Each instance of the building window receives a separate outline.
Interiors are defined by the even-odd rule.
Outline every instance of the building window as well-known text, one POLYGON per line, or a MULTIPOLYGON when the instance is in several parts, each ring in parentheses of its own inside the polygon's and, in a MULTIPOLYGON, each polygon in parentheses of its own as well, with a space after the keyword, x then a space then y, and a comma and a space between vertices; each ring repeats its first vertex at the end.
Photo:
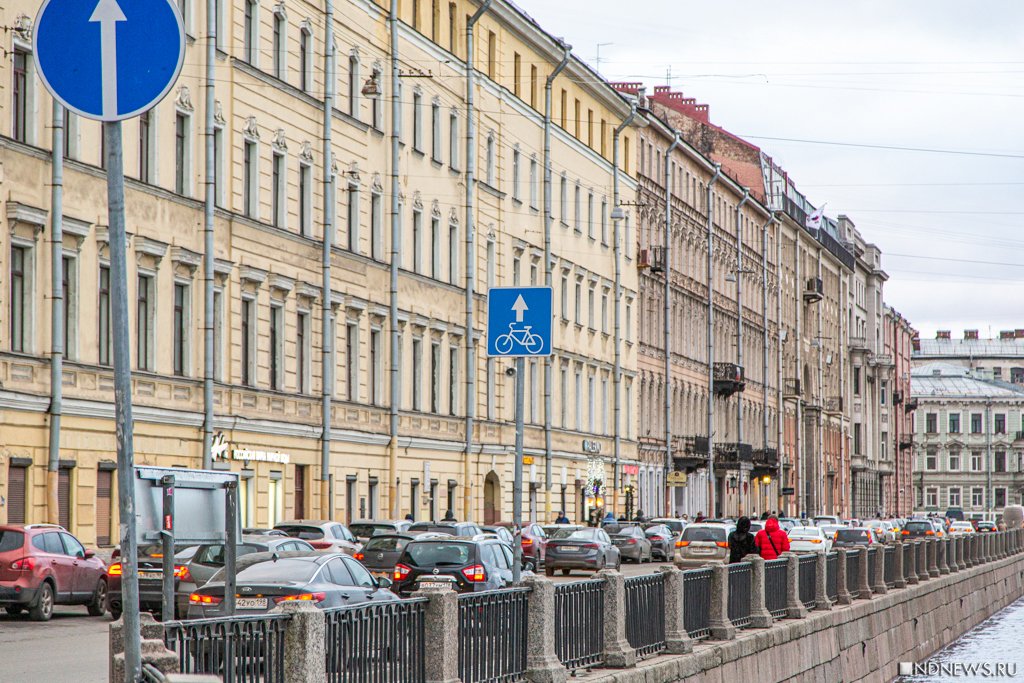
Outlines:
POLYGON ((151 183, 152 154, 153 142, 152 138, 153 132, 151 122, 153 114, 149 111, 142 113, 139 117, 139 136, 138 143, 139 147, 138 160, 139 165, 138 170, 138 176, 140 181, 146 183, 151 183))
POLYGON ((137 366, 139 370, 153 371, 153 346, 154 290, 153 292, 154 279, 153 275, 139 275, 137 279, 137 315, 136 319, 137 331, 137 366))
POLYGON ((1006 451, 994 451, 994 471, 998 473, 1003 473, 1007 472, 1007 466, 1006 451))
POLYGON ((587 209, 587 228, 588 226, 587 234, 590 239, 595 239, 595 220, 594 211, 595 205, 593 192, 588 192, 587 209))
POLYGON ((312 84, 312 59, 313 55, 312 44, 312 37, 309 29, 304 27, 300 33, 300 88, 305 92, 309 92, 312 84))
POLYGON ((948 490, 948 507, 960 507, 962 500, 961 496, 962 490, 960 487, 950 487, 948 490))
POLYGON ((588 376, 588 421, 587 426, 590 434, 595 434, 595 417, 596 407, 595 384, 595 380, 593 376, 588 376))
POLYGON ((976 450, 971 453, 971 472, 978 472, 982 471, 982 454, 976 450))
POLYGON ((258 33, 257 0, 244 0, 244 48, 245 60, 250 64, 255 66, 258 62, 258 33))
MULTIPOLYGON (((371 122, 375 129, 382 130, 383 126, 383 110, 381 104, 381 96, 370 96, 371 114, 371 122)), ((382 83, 382 72, 378 69, 374 69, 372 73, 373 79, 378 83, 382 83)))
POLYGON ((861 449, 862 443, 861 435, 862 433, 862 424, 858 422, 854 423, 853 438, 853 453, 857 455, 863 454, 861 449))
POLYGON ((928 508, 936 508, 938 505, 938 489, 935 487, 930 487, 926 489, 925 502, 925 506, 928 508))
POLYGON ((933 449, 929 449, 926 454, 925 465, 925 469, 929 471, 933 471, 937 469, 937 452, 933 449))
POLYGON ((376 190, 371 193, 370 219, 371 225, 371 255, 373 259, 380 261, 384 261, 383 209, 382 211, 382 194, 376 190))
POLYGON ((531 65, 530 74, 530 106, 536 109, 537 105, 537 98, 539 82, 539 73, 536 65, 531 65))
POLYGON ((360 100, 362 84, 360 82, 360 68, 358 57, 354 54, 349 56, 349 114, 352 118, 359 119, 360 107, 360 100))
POLYGON ((369 403, 373 405, 380 405, 383 397, 382 385, 383 369, 382 332, 378 329, 371 329, 369 349, 370 356, 369 369, 370 373, 369 382, 369 403))
POLYGON ((560 391, 559 395, 560 399, 560 425, 563 429, 569 427, 568 420, 568 410, 571 400, 569 393, 568 376, 568 370, 566 366, 562 366, 560 370, 560 391))
POLYGON ((625 410, 626 438, 631 439, 633 438, 631 417, 632 411, 632 386, 631 381, 626 381, 625 402, 625 410))
POLYGON ((994 434, 1006 434, 1006 414, 994 414, 994 434))
POLYGON ((493 420, 495 411, 495 358, 488 358, 486 364, 486 415, 488 420, 493 420))
POLYGON ((98 361, 100 365, 108 366, 112 364, 111 321, 111 293, 110 270, 109 266, 101 265, 99 270, 98 291, 98 361))
POLYGON ((984 505, 984 488, 976 487, 972 488, 971 499, 971 504, 973 508, 982 508, 984 505))
POLYGON ((459 151, 459 134, 458 115, 454 111, 450 113, 449 122, 449 136, 450 158, 450 166, 452 170, 457 170, 460 168, 459 151))
POLYGON ((993 490, 994 499, 993 504, 994 508, 1001 509, 1005 507, 1007 502, 1006 488, 1002 487, 998 487, 993 490))
POLYGON ((608 203, 606 199, 602 199, 601 206, 600 220, 601 224, 601 242, 604 246, 608 244, 608 203))
POLYGON ((567 322, 569 319, 568 314, 569 310, 568 289, 568 275, 563 275, 561 279, 560 296, 560 308, 562 320, 567 322))
POLYGON ((440 218, 437 216, 433 216, 431 222, 431 277, 439 280, 441 276, 441 248, 440 241, 441 237, 440 230, 440 218))
POLYGON ((286 43, 287 38, 285 22, 285 17, 281 11, 275 11, 273 18, 273 37, 272 41, 273 57, 273 75, 279 79, 284 79, 285 75, 286 43))
POLYGON ((952 472, 958 472, 961 468, 961 453, 957 450, 952 450, 949 452, 948 463, 948 470, 952 472))
POLYGON ((243 298, 241 308, 241 380, 243 385, 253 386, 255 377, 255 357, 256 323, 255 300, 250 298, 243 298))
POLYGON ((438 163, 442 163, 442 134, 441 117, 440 102, 436 100, 432 104, 431 114, 432 118, 432 159, 438 163))
POLYGON ((536 158, 532 157, 530 161, 529 176, 530 207, 536 210, 539 205, 539 182, 538 163, 536 158))
POLYGON ((978 413, 971 413, 971 434, 982 434, 982 414, 978 413))
POLYGON ((880 405, 886 405, 887 401, 886 400, 888 385, 888 381, 880 381, 880 405))
POLYGON ((486 140, 486 150, 485 163, 486 183, 494 188, 496 182, 495 177, 495 139, 493 133, 490 133, 486 140))
POLYGON ((520 160, 521 154, 518 146, 513 150, 512 169, 512 199, 515 201, 521 201, 520 190, 520 160))
POLYGON ((497 38, 495 33, 489 30, 487 41, 487 75, 492 80, 496 80, 497 43, 497 38))
POLYGON ((859 396, 861 392, 861 368, 858 366, 854 366, 852 372, 852 376, 853 392, 855 396, 859 396))
POLYGON ((441 346, 440 342, 433 342, 431 345, 430 370, 430 412, 436 414, 440 413, 440 404, 441 364, 441 346))
POLYGON ((961 430, 960 421, 960 417, 961 417, 959 413, 950 413, 948 417, 949 430, 948 430, 950 434, 959 434, 961 430))
POLYGON ((574 311, 575 315, 574 320, 575 324, 582 325, 582 282, 578 279, 575 286, 575 302, 574 311))
POLYGON ((223 368, 224 348, 223 341, 224 337, 223 333, 225 322, 223 299, 223 290, 219 287, 214 289, 213 296, 213 319, 214 323, 213 338, 213 357, 212 362, 214 379, 218 381, 223 381, 224 377, 223 368))
POLYGON ((29 77, 29 66, 31 62, 31 58, 28 52, 16 47, 13 54, 13 76, 12 93, 13 97, 12 110, 12 137, 21 142, 27 142, 28 126, 28 118, 31 112, 29 104, 31 81, 29 77))
POLYGON ((299 166, 299 190, 298 194, 299 208, 300 234, 305 237, 310 237, 312 233, 312 168, 310 164, 302 162, 299 166))
POLYGON ((188 285, 181 283, 175 283, 173 291, 173 371, 175 375, 184 376, 188 374, 188 355, 190 347, 190 298, 188 285))
POLYGON ((346 359, 348 364, 347 371, 347 399, 354 402, 359 400, 358 382, 359 374, 359 334, 357 322, 349 322, 346 326, 346 359))
POLYGON ((459 347, 453 342, 449 348, 449 397, 448 406, 450 415, 457 415, 458 411, 459 381, 459 347))
POLYGON ((591 286, 588 291, 588 325, 589 329, 594 330, 596 329, 595 307, 595 290, 594 286, 591 286))
POLYGON ((347 215, 348 250, 356 254, 359 250, 359 186, 356 184, 348 184, 347 215))
POLYGON ((11 246, 10 321, 11 351, 26 352, 31 350, 30 336, 29 332, 30 328, 32 307, 32 287, 30 251, 28 247, 20 246, 11 246))
POLYGON ((423 151, 422 95, 419 91, 414 91, 412 104, 413 116, 413 149, 419 152, 423 151))
POLYGON ((937 423, 938 415, 935 413, 926 413, 926 433, 933 434, 937 433, 937 423))
POLYGON ((459 263, 458 259, 459 243, 458 227, 456 223, 449 223, 449 259, 449 276, 448 280, 450 284, 457 285, 459 280, 459 263))
POLYGON ((560 200, 561 223, 564 225, 568 225, 568 183, 566 175, 563 173, 560 179, 560 200))
POLYGON ((582 232, 582 227, 581 223, 582 217, 582 207, 581 188, 578 182, 575 187, 574 202, 574 228, 575 232, 580 233, 582 232))
POLYGON ((270 387, 275 390, 281 390, 283 385, 283 343, 284 339, 283 322, 283 306, 278 303, 272 303, 270 309, 270 359, 270 387))
POLYGON ((419 273, 423 273, 423 242, 422 211, 414 208, 413 215, 413 271, 419 273))
POLYGON ((283 153, 273 151, 271 193, 271 219, 274 226, 284 229, 286 221, 286 181, 285 158, 283 153))
POLYGON ((246 139, 244 143, 243 176, 243 200, 245 215, 250 218, 258 219, 258 151, 256 141, 246 139))
POLYGON ((422 411, 422 340, 414 338, 412 344, 412 394, 413 410, 422 411))
POLYGON ((602 294, 601 299, 601 312, 600 316, 601 322, 601 333, 608 334, 608 293, 606 289, 602 294))
POLYGON ((296 322, 296 388, 298 393, 303 394, 309 391, 311 346, 310 314, 306 311, 298 311, 296 322))
POLYGON ((220 207, 224 207, 224 187, 223 178, 224 174, 223 139, 224 135, 222 127, 218 126, 214 130, 213 142, 214 146, 214 186, 215 204, 220 207))

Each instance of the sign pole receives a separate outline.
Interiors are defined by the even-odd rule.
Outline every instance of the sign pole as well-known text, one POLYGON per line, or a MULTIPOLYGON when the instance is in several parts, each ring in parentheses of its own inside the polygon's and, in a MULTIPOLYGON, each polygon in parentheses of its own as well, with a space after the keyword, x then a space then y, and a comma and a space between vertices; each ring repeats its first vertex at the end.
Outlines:
POLYGON ((236 603, 236 570, 237 554, 238 498, 237 481, 229 481, 225 486, 225 533, 225 589, 223 607, 223 613, 227 616, 234 616, 236 603))
POLYGON ((104 122, 103 129, 105 140, 107 177, 109 246, 111 270, 114 373, 116 437, 122 577, 122 589, 125 677, 126 683, 134 683, 141 674, 141 654, 136 532, 136 515, 133 479, 134 475, 133 427, 128 314, 125 215, 122 134, 121 122, 104 122))
POLYGON ((175 476, 167 475, 161 478, 162 500, 162 518, 161 522, 162 552, 162 598, 161 621, 167 621, 175 619, 175 587, 174 577, 175 568, 174 545, 174 498, 175 476))
POLYGON ((523 455, 524 411, 524 384, 525 362, 524 357, 517 357, 515 363, 515 454, 513 508, 513 520, 516 538, 514 543, 513 582, 518 584, 521 578, 522 556, 521 528, 522 520, 523 455))

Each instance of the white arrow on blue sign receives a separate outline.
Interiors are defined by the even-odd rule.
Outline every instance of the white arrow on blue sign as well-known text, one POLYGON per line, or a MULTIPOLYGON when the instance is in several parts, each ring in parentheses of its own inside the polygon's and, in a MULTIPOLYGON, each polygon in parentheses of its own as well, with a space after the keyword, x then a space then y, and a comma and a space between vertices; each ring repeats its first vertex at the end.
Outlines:
POLYGON ((487 351, 490 356, 516 357, 521 356, 546 356, 552 353, 551 333, 552 329, 552 289, 548 287, 504 287, 490 289, 488 294, 487 337, 487 351))
POLYGON ((184 56, 184 28, 175 0, 44 0, 34 24, 34 56, 39 74, 47 90, 67 108, 87 118, 105 121, 117 121, 135 116, 150 109, 168 93, 180 74, 184 56))

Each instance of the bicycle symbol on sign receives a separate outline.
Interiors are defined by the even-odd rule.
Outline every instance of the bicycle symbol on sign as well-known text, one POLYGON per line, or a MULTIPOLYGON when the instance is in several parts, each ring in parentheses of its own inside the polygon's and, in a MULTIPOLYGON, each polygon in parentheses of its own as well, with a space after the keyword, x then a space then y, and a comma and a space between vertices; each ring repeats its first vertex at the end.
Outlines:
POLYGON ((494 343, 497 351, 501 354, 507 354, 511 353, 516 344, 522 346, 530 353, 535 354, 540 352, 543 348, 544 342, 542 337, 531 332, 532 326, 525 326, 521 329, 516 329, 514 322, 509 324, 509 332, 498 336, 494 343))

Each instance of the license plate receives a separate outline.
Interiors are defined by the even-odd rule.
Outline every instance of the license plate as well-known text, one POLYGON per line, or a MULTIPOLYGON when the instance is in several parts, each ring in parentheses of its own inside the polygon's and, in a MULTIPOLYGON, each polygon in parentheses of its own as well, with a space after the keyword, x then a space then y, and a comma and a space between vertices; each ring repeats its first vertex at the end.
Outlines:
POLYGON ((455 585, 451 582, 437 581, 418 581, 416 584, 417 588, 438 588, 440 589, 453 587, 455 585))
POLYGON ((692 549, 695 554, 710 554, 714 552, 711 548, 705 548, 697 547, 692 549))
POLYGON ((266 609, 268 605, 268 598, 236 598, 236 609, 266 609))
POLYGON ((380 578, 391 578, 391 572, 383 571, 375 571, 370 573, 375 577, 380 578))
POLYGON ((139 571, 138 575, 139 579, 154 580, 158 580, 162 579, 162 572, 158 571, 139 571))
POLYGON ((566 546, 562 547, 559 547, 558 550, 562 552, 577 552, 579 551, 579 547, 573 546, 566 546))

